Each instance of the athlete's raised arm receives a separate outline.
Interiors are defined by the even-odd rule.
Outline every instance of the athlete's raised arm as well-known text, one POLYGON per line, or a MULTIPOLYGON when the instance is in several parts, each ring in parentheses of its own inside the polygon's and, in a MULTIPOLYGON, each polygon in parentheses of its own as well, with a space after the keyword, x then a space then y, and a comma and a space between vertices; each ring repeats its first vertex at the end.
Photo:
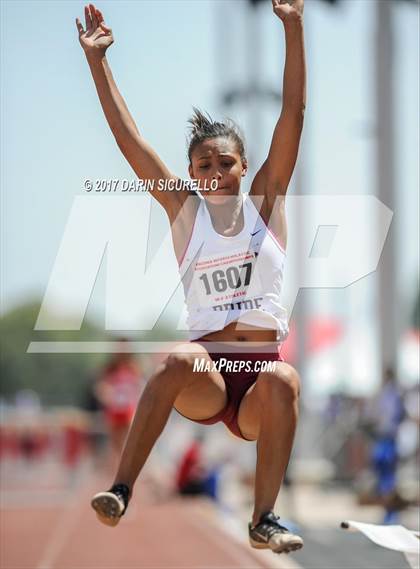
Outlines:
MULTIPOLYGON (((155 189, 158 179, 176 179, 177 177, 171 173, 155 152, 139 132, 136 125, 114 80, 106 56, 106 51, 114 41, 112 31, 105 23, 101 12, 92 3, 85 7, 85 29, 77 17, 76 22, 80 43, 85 53, 96 87, 101 104, 106 118, 118 145, 127 160, 139 178, 155 181, 155 189)), ((164 192, 155 190, 151 194, 163 206, 170 217, 177 208, 177 199, 176 195, 183 192, 164 192)))
POLYGON ((275 128, 268 156, 266 160, 254 179, 250 193, 257 195, 265 195, 269 201, 277 196, 285 196, 296 162, 303 123, 306 100, 306 73, 303 26, 303 16, 304 0, 272 0, 274 14, 282 20, 285 32, 286 54, 283 83, 283 101, 281 113, 275 128))

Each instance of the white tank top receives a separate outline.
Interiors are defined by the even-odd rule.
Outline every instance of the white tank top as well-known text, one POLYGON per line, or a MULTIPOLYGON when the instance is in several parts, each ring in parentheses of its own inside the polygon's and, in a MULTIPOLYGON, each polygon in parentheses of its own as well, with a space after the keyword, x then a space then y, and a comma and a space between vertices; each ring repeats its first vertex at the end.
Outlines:
POLYGON ((242 323, 277 330, 277 341, 283 341, 288 335, 287 314, 280 301, 286 253, 276 238, 266 225, 248 194, 243 194, 243 204, 244 227, 239 234, 229 237, 222 236, 214 229, 205 199, 201 198, 190 238, 179 267, 184 289, 190 340, 195 340, 211 332, 221 330, 233 321, 238 321, 242 323))

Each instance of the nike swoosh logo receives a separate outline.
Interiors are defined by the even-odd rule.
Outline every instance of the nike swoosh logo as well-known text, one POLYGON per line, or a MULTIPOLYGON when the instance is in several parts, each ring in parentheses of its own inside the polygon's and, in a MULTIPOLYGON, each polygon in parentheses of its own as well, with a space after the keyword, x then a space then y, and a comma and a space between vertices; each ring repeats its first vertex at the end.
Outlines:
POLYGON ((257 233, 261 231, 261 230, 262 229, 258 230, 253 233, 251 233, 251 236, 253 236, 257 234, 257 233))
POLYGON ((255 538, 255 537, 260 539, 262 542, 267 543, 268 541, 268 537, 254 530, 252 533, 252 537, 255 538))

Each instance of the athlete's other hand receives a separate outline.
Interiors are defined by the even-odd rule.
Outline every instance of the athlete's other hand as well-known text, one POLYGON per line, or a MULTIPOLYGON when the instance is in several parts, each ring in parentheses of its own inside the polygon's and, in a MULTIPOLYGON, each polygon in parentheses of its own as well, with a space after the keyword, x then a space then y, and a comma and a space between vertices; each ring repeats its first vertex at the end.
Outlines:
POLYGON ((287 20, 295 19, 299 19, 303 17, 304 4, 304 0, 272 0, 273 7, 273 11, 283 22, 287 20))
POLYGON ((111 29, 105 25, 103 16, 99 9, 95 8, 94 4, 85 5, 85 25, 86 29, 84 29, 82 24, 78 18, 76 18, 76 25, 78 30, 80 43, 86 54, 87 55, 98 56, 100 57, 104 55, 107 49, 114 41, 111 29))

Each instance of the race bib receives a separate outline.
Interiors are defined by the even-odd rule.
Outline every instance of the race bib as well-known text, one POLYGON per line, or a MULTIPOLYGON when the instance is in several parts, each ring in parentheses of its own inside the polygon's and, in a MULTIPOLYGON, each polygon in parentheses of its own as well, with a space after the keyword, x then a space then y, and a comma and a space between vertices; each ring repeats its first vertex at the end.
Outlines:
POLYGON ((192 284, 200 307, 207 308, 211 307, 215 310, 246 309, 258 308, 255 304, 257 298, 262 296, 262 288, 259 276, 256 270, 257 255, 254 251, 239 249, 223 255, 213 255, 202 257, 197 261, 194 272, 192 284))

